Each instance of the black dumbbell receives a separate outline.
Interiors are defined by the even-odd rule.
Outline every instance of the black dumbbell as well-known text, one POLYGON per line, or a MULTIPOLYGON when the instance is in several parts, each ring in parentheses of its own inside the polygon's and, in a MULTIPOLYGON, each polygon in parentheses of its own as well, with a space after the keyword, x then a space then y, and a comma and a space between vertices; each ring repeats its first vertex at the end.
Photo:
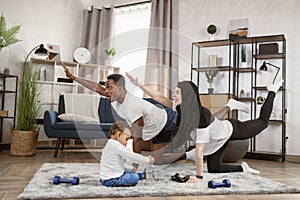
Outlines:
POLYGON ((212 180, 208 182, 208 187, 210 188, 225 187, 231 187, 231 183, 228 179, 224 179, 221 183, 218 183, 212 180))
POLYGON ((73 177, 73 178, 72 180, 68 179, 61 179, 61 177, 59 176, 55 176, 53 179, 53 184, 58 185, 56 184, 65 183, 71 183, 73 185, 78 185, 79 183, 79 177, 73 177))

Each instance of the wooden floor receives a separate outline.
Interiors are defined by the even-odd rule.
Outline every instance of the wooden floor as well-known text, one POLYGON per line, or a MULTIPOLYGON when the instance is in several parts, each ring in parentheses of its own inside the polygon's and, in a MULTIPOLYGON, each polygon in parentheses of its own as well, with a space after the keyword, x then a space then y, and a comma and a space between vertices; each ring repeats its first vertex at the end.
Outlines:
MULTIPOLYGON (((76 152, 69 150, 62 153, 60 152, 56 159, 53 158, 53 150, 38 150, 35 156, 31 157, 13 157, 9 155, 9 151, 4 151, 0 152, 0 199, 17 199, 17 197, 23 190, 32 177, 42 164, 47 162, 56 163, 62 162, 75 163, 99 163, 98 158, 100 157, 100 153, 96 152, 92 155, 85 151, 76 150, 76 152)), ((260 171, 262 176, 300 189, 300 164, 287 161, 283 163, 275 161, 268 161, 245 159, 246 162, 252 167, 260 171)), ((278 195, 274 194, 272 195, 220 195, 198 196, 180 196, 158 197, 151 197, 123 198, 121 199, 150 200, 154 199, 167 200, 192 199, 207 199, 211 200, 230 199, 254 199, 291 200, 300 199, 300 194, 282 194, 278 195)), ((122 198, 106 198, 115 200, 122 198)))

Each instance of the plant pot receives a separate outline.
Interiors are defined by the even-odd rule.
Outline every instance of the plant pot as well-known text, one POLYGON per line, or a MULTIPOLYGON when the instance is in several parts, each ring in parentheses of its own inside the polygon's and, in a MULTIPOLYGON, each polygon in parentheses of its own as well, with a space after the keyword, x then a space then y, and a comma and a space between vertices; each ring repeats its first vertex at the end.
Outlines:
POLYGON ((111 66, 113 58, 110 56, 109 57, 105 59, 105 64, 104 62, 105 66, 111 66))
POLYGON ((247 68, 248 66, 247 67, 247 62, 241 62, 240 65, 241 68, 247 68))
POLYGON ((214 88, 208 88, 208 94, 213 94, 214 88))
POLYGON ((36 149, 38 136, 38 132, 36 131, 26 131, 12 130, 11 133, 11 140, 10 155, 15 156, 32 156, 36 153, 36 149))

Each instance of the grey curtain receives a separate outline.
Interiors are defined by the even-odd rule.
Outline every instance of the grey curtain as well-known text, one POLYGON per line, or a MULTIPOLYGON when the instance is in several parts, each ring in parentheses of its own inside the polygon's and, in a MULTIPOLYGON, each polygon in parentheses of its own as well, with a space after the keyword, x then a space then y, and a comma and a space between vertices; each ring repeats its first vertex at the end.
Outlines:
POLYGON ((81 46, 85 47, 91 51, 92 57, 90 63, 97 64, 104 64, 106 56, 105 49, 111 48, 113 45, 113 39, 111 39, 114 29, 114 8, 113 6, 110 8, 105 8, 99 9, 93 8, 92 11, 86 10, 84 12, 84 17, 82 42, 81 46))
POLYGON ((150 29, 149 36, 147 59, 147 63, 145 77, 145 84, 146 84, 163 93, 166 97, 171 97, 172 93, 171 91, 174 89, 178 81, 178 14, 178 0, 152 0, 150 29))

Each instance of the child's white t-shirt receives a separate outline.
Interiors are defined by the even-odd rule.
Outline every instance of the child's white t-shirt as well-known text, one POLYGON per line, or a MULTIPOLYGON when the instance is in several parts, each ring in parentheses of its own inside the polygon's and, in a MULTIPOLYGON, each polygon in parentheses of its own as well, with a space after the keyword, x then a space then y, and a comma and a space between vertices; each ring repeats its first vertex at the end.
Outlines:
POLYGON ((100 179, 103 180, 108 180, 110 179, 119 177, 124 173, 126 164, 125 161, 130 161, 138 163, 149 163, 149 158, 140 154, 135 153, 124 146, 118 141, 113 139, 109 139, 102 151, 101 159, 100 164, 100 179))

